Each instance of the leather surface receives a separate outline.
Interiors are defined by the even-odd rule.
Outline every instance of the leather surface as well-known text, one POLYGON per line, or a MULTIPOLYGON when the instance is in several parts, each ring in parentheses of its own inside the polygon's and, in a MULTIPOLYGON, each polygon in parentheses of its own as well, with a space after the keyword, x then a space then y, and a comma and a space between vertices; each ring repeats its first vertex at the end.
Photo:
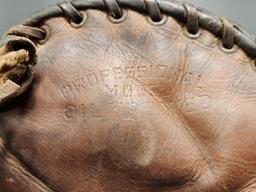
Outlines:
POLYGON ((171 17, 161 26, 153 26, 144 16, 132 11, 127 11, 127 18, 121 23, 115 24, 110 22, 102 11, 88 10, 86 24, 80 29, 73 28, 62 18, 51 19, 45 23, 51 28, 51 36, 45 44, 38 46, 38 63, 34 82, 28 93, 8 109, 0 114, 0 133, 6 141, 6 149, 16 157, 15 164, 22 164, 33 177, 8 163, 10 158, 4 151, 1 156, 0 179, 0 190, 9 192, 34 191, 89 192, 198 192, 253 191, 256 165, 256 131, 255 127, 256 99, 256 74, 252 66, 253 61, 239 49, 233 53, 227 54, 219 48, 221 41, 205 30, 201 30, 202 34, 198 39, 191 39, 185 35, 185 28, 171 17), (50 188, 46 189, 33 185, 24 185, 24 177, 38 183, 36 178, 50 188))

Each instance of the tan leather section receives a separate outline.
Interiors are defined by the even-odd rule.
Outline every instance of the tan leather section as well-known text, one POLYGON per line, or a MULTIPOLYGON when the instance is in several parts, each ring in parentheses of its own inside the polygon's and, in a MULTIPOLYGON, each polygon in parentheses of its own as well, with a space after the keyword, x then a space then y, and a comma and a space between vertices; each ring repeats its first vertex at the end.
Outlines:
POLYGON ((12 81, 8 80, 0 87, 0 102, 5 98, 9 96, 10 95, 14 94, 14 93, 21 87, 12 81))
MULTIPOLYGON (((10 150, 16 154, 20 161, 30 166, 31 170, 47 184, 58 191, 65 192, 183 192, 232 192, 240 189, 255 177, 256 161, 256 131, 255 127, 256 101, 256 74, 251 66, 253 62, 240 49, 231 54, 224 53, 219 47, 220 41, 207 31, 202 30, 202 35, 196 39, 189 38, 183 26, 170 17, 161 27, 153 25, 142 15, 129 10, 124 22, 116 24, 111 23, 104 12, 89 10, 86 23, 82 28, 73 28, 62 18, 51 19, 45 23, 51 27, 51 35, 47 43, 39 46, 38 52, 39 62, 36 68, 36 78, 28 95, 13 109, 0 114, 1 132, 8 137, 10 150)), ((1 172, 1 176, 5 176, 5 172, 1 172)))
POLYGON ((20 64, 29 60, 29 56, 27 51, 23 50, 19 50, 21 51, 16 51, 5 54, 1 54, 1 51, 0 54, 0 103, 2 103, 4 99, 18 91, 20 88, 20 86, 16 83, 8 79, 10 77, 14 76, 15 73, 16 75, 19 71, 17 66, 20 64), (11 70, 13 71, 11 75, 11 70))

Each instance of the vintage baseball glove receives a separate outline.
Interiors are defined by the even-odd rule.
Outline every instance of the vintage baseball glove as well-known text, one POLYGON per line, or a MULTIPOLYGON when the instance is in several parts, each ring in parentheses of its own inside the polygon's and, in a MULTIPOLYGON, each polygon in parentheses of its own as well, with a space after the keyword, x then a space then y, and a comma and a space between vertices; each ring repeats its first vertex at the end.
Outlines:
POLYGON ((59 4, 41 11, 6 32, 0 43, 0 192, 256 192, 256 73, 255 68, 256 44, 253 37, 249 35, 238 25, 189 4, 168 0, 78 0, 59 4))

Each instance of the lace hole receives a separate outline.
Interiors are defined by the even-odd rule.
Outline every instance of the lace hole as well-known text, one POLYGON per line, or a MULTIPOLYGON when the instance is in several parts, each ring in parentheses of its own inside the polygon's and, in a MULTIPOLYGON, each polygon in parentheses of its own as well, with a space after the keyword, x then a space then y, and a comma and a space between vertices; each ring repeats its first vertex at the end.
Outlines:
POLYGON ((74 28, 80 28, 85 25, 87 18, 86 14, 83 14, 82 21, 78 23, 76 23, 72 21, 70 21, 70 25, 74 28))
POLYGON ((223 52, 228 54, 232 54, 236 52, 238 50, 238 46, 236 45, 235 45, 231 48, 225 48, 222 43, 221 40, 218 44, 219 49, 223 52))
POLYGON ((113 23, 117 23, 116 24, 124 22, 125 19, 127 18, 128 12, 127 10, 122 10, 122 16, 118 18, 113 17, 112 15, 108 14, 107 15, 108 20, 113 23))
POLYGON ((192 39, 198 39, 203 33, 201 29, 199 28, 200 29, 196 32, 198 33, 192 34, 194 33, 189 32, 186 26, 184 26, 183 29, 184 35, 189 38, 192 39))
POLYGON ((43 39, 39 40, 39 42, 37 43, 41 44, 45 44, 49 39, 51 35, 51 31, 49 26, 48 25, 44 25, 40 28, 45 31, 45 37, 43 39))
POLYGON ((168 17, 166 15, 162 15, 162 16, 161 20, 157 21, 153 21, 151 17, 147 17, 147 21, 152 25, 157 26, 161 26, 167 23, 168 17))

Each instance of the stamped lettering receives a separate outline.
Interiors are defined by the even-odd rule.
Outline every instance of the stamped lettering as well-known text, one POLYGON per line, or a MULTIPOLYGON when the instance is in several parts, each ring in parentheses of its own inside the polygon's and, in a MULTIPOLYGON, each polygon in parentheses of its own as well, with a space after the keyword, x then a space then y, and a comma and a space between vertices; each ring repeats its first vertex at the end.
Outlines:
POLYGON ((193 74, 189 72, 185 72, 178 66, 175 67, 161 64, 157 65, 140 65, 134 66, 126 66, 100 69, 99 71, 94 71, 86 72, 85 75, 78 77, 72 81, 59 85, 59 89, 62 96, 67 101, 77 96, 86 90, 92 89, 98 86, 103 87, 105 95, 107 96, 111 95, 117 97, 117 96, 126 97, 130 97, 134 95, 139 96, 145 95, 143 86, 138 86, 135 84, 137 80, 142 82, 146 82, 145 86, 150 86, 154 80, 155 77, 156 81, 156 87, 159 82, 156 80, 161 79, 170 81, 171 77, 173 81, 180 81, 184 82, 189 83, 193 82, 193 74), (135 80, 134 85, 128 83, 133 82, 129 80, 135 80), (150 79, 150 81, 144 81, 144 79, 150 79))
POLYGON ((73 86, 69 84, 65 84, 67 85, 64 85, 59 88, 62 96, 67 100, 72 96, 72 92, 73 86))
POLYGON ((147 70, 147 66, 137 66, 137 71, 136 76, 139 80, 140 79, 147 77, 147 73, 146 75, 147 70))
POLYGON ((87 75, 86 74, 87 80, 89 85, 92 86, 97 85, 99 82, 98 78, 95 72, 87 75))
POLYGON ((108 69, 104 70, 100 70, 100 73, 99 71, 101 78, 102 82, 105 82, 108 78, 110 75, 110 70, 108 69))
POLYGON ((113 69, 113 74, 115 79, 122 79, 123 77, 122 72, 122 68, 120 67, 116 67, 114 68, 113 69))
POLYGON ((64 111, 64 115, 66 119, 70 119, 74 118, 76 114, 76 110, 77 110, 75 106, 71 105, 68 105, 65 109, 64 111))
POLYGON ((110 96, 117 97, 118 95, 118 85, 110 85, 106 84, 104 85, 105 87, 105 95, 107 96, 112 95, 110 96))
POLYGON ((125 78, 128 79, 135 77, 134 76, 134 67, 125 67, 124 71, 125 75, 125 78))

